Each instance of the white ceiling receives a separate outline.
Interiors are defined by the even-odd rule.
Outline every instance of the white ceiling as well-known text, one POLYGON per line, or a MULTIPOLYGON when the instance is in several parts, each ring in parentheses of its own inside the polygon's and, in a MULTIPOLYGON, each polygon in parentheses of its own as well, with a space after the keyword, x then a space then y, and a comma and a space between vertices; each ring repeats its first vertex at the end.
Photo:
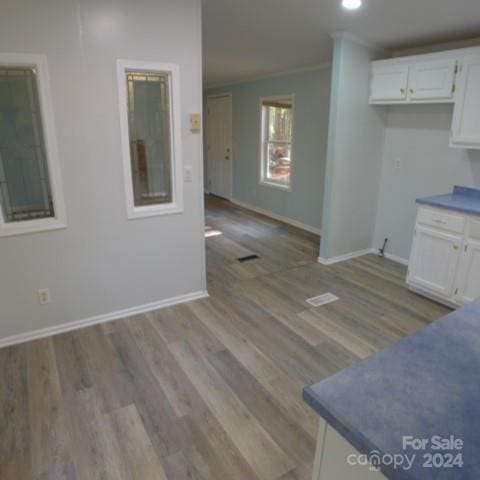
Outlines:
POLYGON ((347 31, 367 41, 389 49, 397 49, 445 40, 480 35, 480 0, 363 0, 364 4, 358 11, 347 11, 341 7, 341 0, 203 0, 203 33, 204 77, 205 85, 221 84, 324 63, 331 61, 332 43, 329 33, 340 31, 347 31))

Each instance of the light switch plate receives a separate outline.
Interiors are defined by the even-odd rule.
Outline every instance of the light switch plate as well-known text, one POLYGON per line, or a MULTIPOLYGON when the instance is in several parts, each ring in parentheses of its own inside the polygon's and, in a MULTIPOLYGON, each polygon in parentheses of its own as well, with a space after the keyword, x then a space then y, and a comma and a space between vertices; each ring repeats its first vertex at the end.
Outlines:
POLYGON ((185 166, 184 169, 184 181, 187 182, 192 182, 193 172, 192 166, 185 166))
POLYGON ((190 115, 190 130, 193 132, 197 132, 201 131, 202 127, 202 119, 201 114, 197 113, 195 113, 190 115))

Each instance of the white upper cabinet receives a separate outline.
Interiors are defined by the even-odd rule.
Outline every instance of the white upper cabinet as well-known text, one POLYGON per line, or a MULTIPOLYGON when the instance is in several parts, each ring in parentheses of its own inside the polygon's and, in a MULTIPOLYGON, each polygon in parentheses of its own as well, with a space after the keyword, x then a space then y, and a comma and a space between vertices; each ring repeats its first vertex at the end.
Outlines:
POLYGON ((371 90, 370 103, 396 103, 405 101, 407 97, 407 89, 409 70, 408 65, 402 64, 388 64, 373 65, 372 74, 371 90))
POLYGON ((455 59, 443 59, 439 60, 432 60, 413 64, 410 68, 410 73, 408 89, 408 97, 410 101, 418 101, 449 100, 453 102, 454 86, 457 62, 455 59))
POLYGON ((413 57, 406 59, 395 59, 372 62, 372 70, 370 104, 379 104, 436 103, 448 103, 454 101, 455 81, 457 69, 457 58, 451 55, 445 58, 431 57, 420 59, 413 57))
POLYGON ((466 56, 461 62, 459 81, 455 104, 453 124, 451 140, 451 146, 456 147, 480 149, 480 53, 466 56))
POLYGON ((430 54, 381 60, 372 62, 370 94, 370 105, 387 105, 437 103, 454 103, 453 121, 450 139, 450 147, 473 149, 480 149, 480 47, 464 49, 452 50, 430 54))

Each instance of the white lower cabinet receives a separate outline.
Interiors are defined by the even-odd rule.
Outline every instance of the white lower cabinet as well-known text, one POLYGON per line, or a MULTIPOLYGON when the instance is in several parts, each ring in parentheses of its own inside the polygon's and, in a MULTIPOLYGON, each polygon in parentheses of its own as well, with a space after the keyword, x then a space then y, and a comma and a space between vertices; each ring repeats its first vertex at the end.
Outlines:
POLYGON ((480 238, 474 238, 478 231, 480 237, 480 222, 478 218, 455 212, 426 207, 420 207, 418 211, 407 282, 412 289, 452 306, 460 306, 474 300, 480 296, 480 238))
POLYGON ((369 464, 365 464, 364 455, 360 454, 344 437, 339 434, 329 425, 320 418, 318 438, 313 471, 312 480, 388 480, 381 472, 376 470, 369 464))
POLYGON ((462 304, 468 303, 480 297, 480 241, 478 240, 469 239, 465 245, 465 254, 459 270, 458 280, 459 288, 456 296, 458 302, 462 304))
POLYGON ((416 228, 413 250, 408 282, 427 289, 431 292, 449 298, 452 296, 454 289, 455 275, 459 259, 462 240, 459 236, 446 233, 421 226, 416 228))

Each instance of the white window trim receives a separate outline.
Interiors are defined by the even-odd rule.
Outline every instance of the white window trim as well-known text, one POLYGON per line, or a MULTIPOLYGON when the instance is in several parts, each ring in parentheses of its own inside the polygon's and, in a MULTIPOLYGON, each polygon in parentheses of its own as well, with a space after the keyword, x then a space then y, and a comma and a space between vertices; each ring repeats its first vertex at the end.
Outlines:
POLYGON ((124 174, 124 185, 126 197, 127 219, 134 219, 171 214, 183 213, 183 180, 181 146, 180 93, 179 66, 175 64, 118 59, 117 64, 117 75, 122 151, 124 174), (142 206, 135 206, 134 198, 129 138, 128 111, 126 76, 126 70, 133 70, 164 73, 168 74, 170 93, 169 97, 170 101, 171 126, 170 131, 171 138, 172 186, 172 202, 165 204, 142 206))
POLYGON ((260 114, 260 134, 259 157, 259 185, 266 186, 288 192, 292 191, 293 168, 294 162, 292 161, 294 157, 295 118, 295 94, 288 94, 284 95, 266 96, 259 98, 260 114), (287 98, 292 100, 292 130, 291 153, 290 180, 288 185, 284 185, 280 183, 266 179, 264 168, 264 148, 265 122, 263 110, 263 102, 268 101, 283 100, 287 98))
POLYGON ((13 222, 6 223, 0 207, 0 237, 12 236, 66 228, 67 224, 65 207, 55 128, 53 109, 47 60, 45 55, 34 54, 0 53, 0 64, 7 66, 28 66, 37 68, 37 83, 46 153, 50 185, 54 208, 55 217, 42 219, 13 222))

